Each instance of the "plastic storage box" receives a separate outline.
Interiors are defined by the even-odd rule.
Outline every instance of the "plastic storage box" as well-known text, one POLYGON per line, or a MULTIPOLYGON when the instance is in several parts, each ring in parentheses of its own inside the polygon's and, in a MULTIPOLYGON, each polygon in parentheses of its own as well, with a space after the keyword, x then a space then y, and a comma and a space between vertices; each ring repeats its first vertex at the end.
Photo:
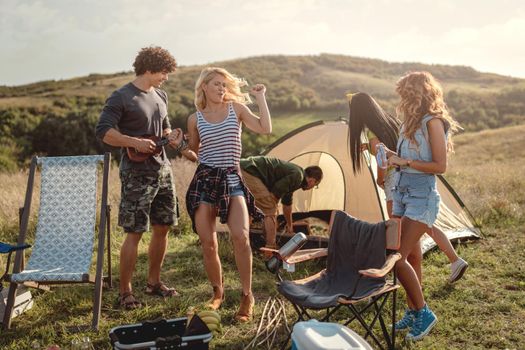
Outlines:
MULTIPOLYGON (((15 299, 15 303, 13 308, 13 312, 10 318, 14 318, 27 311, 33 307, 33 299, 31 294, 29 290, 22 286, 17 288, 17 295, 15 299)), ((9 288, 3 288, 0 293, 0 324, 2 321, 4 316, 5 310, 7 303, 7 296, 9 288)))
POLYGON ((212 338, 212 334, 204 322, 195 314, 187 327, 187 317, 166 320, 146 321, 139 324, 125 325, 116 327, 110 330, 109 336, 114 349, 122 350, 127 349, 141 350, 174 349, 201 350, 205 350, 209 349, 209 343, 212 338))
POLYGON ((292 335, 292 350, 374 350, 363 338, 353 331, 346 327, 340 324, 334 323, 319 322, 314 320, 303 322, 299 322, 294 325, 292 335))

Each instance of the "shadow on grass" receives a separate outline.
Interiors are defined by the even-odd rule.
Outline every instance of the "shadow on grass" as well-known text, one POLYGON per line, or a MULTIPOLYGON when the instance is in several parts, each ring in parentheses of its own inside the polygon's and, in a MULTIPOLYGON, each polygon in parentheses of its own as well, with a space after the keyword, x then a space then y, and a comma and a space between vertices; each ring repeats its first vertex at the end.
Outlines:
POLYGON ((445 299, 449 297, 450 295, 456 291, 456 287, 454 284, 444 283, 441 288, 436 288, 428 292, 428 296, 427 298, 431 300, 434 299, 445 299))

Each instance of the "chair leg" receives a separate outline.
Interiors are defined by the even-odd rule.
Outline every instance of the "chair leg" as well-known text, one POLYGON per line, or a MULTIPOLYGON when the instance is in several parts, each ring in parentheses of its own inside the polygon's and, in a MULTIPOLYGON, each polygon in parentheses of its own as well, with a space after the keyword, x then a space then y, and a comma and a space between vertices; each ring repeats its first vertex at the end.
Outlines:
MULTIPOLYGON (((93 307, 93 312, 92 329, 97 331, 99 325, 102 299, 103 277, 104 249, 106 231, 106 227, 109 222, 109 213, 107 200, 108 192, 108 185, 110 154, 105 153, 104 160, 101 201, 100 218, 98 237, 98 246, 94 294, 93 307)), ((110 246, 108 244, 108 251, 110 250, 110 246)), ((109 269, 112 264, 108 264, 109 269)))
MULTIPOLYGON (((346 326, 347 326, 353 322, 357 317, 356 312, 352 311, 352 309, 351 305, 347 305, 347 306, 352 312, 354 316, 349 318, 344 324, 346 326)), ((362 314, 366 312, 372 306, 373 302, 371 303, 359 310, 356 310, 358 309, 354 307, 354 311, 355 309, 358 313, 362 314)))
POLYGON ((361 312, 364 310, 360 311, 354 306, 355 305, 349 304, 348 306, 359 322, 366 331, 364 338, 365 339, 369 336, 374 340, 380 349, 384 349, 384 348, 379 340, 372 331, 371 329, 361 315, 361 312))
POLYGON ((309 316, 303 308, 301 308, 295 304, 293 302, 292 305, 294 308, 298 316, 298 318, 296 322, 295 323, 299 322, 300 321, 304 321, 303 314, 306 314, 308 318, 308 316, 309 316))
POLYGON ((3 329, 5 330, 10 329, 11 323, 11 319, 14 306, 16 298, 16 294, 18 286, 18 284, 13 282, 11 282, 9 288, 4 316, 3 321, 3 329))
POLYGON ((92 329, 96 331, 98 330, 101 308, 102 299, 103 277, 104 246, 104 225, 105 224, 101 223, 102 230, 99 234, 99 244, 97 256, 97 263, 96 268, 95 283, 93 305, 93 312, 92 329))
POLYGON ((98 327, 99 325, 101 308, 102 296, 102 276, 101 274, 97 276, 96 277, 94 294, 93 307, 93 312, 92 327, 91 327, 94 331, 98 331, 98 327))
MULTIPOLYGON (((294 323, 294 324, 298 322, 307 320, 311 318, 306 309, 294 303, 291 303, 297 314, 297 319, 294 323)), ((289 330, 286 340, 282 343, 281 350, 285 350, 287 347, 289 341, 290 341, 293 329, 292 325, 292 329, 289 330)))
POLYGON ((108 265, 107 270, 108 268, 107 285, 110 290, 112 287, 112 274, 111 253, 111 207, 109 204, 107 207, 107 215, 106 219, 107 229, 106 227, 107 233, 107 261, 108 265))
POLYGON ((392 302, 392 322, 391 329, 392 327, 391 334, 392 338, 391 339, 391 350, 395 349, 395 340, 396 332, 395 325, 396 321, 397 297, 397 289, 394 289, 392 293, 393 293, 392 302))
MULTIPOLYGON (((93 312, 92 329, 96 331, 98 330, 101 308, 102 299, 103 277, 104 248, 105 238, 105 223, 101 221, 100 226, 98 243, 99 243, 97 255, 97 259, 95 280, 95 284, 93 300, 93 312)), ((106 218, 101 218, 102 221, 106 218)))
POLYGON ((382 312, 388 300, 389 293, 395 293, 395 289, 394 291, 384 294, 378 297, 374 297, 368 305, 360 309, 358 309, 355 305, 351 304, 347 305, 353 316, 343 325, 348 326, 353 320, 357 319, 366 332, 364 336, 364 339, 371 337, 380 349, 385 349, 385 348, 377 337, 373 332, 373 328, 378 320, 385 341, 388 349, 394 349, 395 339, 395 328, 392 333, 389 333, 383 317, 382 312), (361 315, 373 306, 374 316, 371 322, 367 323, 361 315))
POLYGON ((342 304, 340 304, 336 306, 331 308, 327 308, 327 313, 325 317, 321 320, 319 321, 325 322, 329 322, 330 317, 336 313, 338 311, 342 304))
MULTIPOLYGON (((383 333, 383 336, 387 344, 388 349, 393 349, 389 332, 382 316, 381 312, 385 303, 386 302, 388 298, 386 296, 380 307, 379 308, 375 302, 374 306, 376 311, 377 320, 379 320, 380 326, 383 333)), ((371 329, 375 323, 376 319, 374 317, 374 320, 371 325, 371 329)))
POLYGON ((388 349, 395 350, 395 310, 396 290, 393 290, 382 296, 374 299, 373 305, 375 310, 375 315, 370 325, 370 329, 372 329, 378 320, 388 349), (389 333, 387 326, 382 315, 382 312, 388 300, 388 296, 392 293, 392 300, 393 304, 392 309, 394 310, 392 319, 391 328, 391 332, 389 333), (380 305, 376 304, 381 301, 380 305))

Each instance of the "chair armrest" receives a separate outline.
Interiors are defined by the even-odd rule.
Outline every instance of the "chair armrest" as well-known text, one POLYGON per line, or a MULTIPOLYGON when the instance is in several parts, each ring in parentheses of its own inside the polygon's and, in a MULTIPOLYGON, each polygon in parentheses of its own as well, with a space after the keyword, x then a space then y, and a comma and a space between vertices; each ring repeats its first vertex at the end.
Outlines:
POLYGON ((293 264, 318 258, 323 257, 328 255, 328 248, 319 248, 299 250, 284 260, 279 254, 279 250, 265 247, 258 249, 263 252, 273 253, 278 259, 285 262, 289 264, 293 264))
POLYGON ((278 253, 278 250, 276 249, 264 247, 262 247, 258 249, 262 252, 274 253, 278 253))
POLYGON ((0 253, 10 253, 18 250, 22 250, 31 247, 31 245, 27 244, 17 245, 13 245, 1 242, 0 243, 0 253))
POLYGON ((285 262, 289 264, 293 264, 314 259, 326 256, 328 255, 328 249, 326 248, 317 248, 313 249, 309 249, 299 250, 295 253, 286 259, 285 258, 285 262))
POLYGON ((387 273, 391 271, 397 261, 401 259, 401 254, 399 253, 394 253, 396 254, 389 255, 386 260, 384 264, 380 269, 376 269, 372 268, 372 269, 359 270, 360 274, 366 277, 379 278, 384 277, 387 273))
POLYGON ((325 269, 324 269, 319 272, 313 275, 304 278, 302 279, 292 281, 297 284, 304 284, 312 280, 316 279, 322 274, 325 272, 325 269))

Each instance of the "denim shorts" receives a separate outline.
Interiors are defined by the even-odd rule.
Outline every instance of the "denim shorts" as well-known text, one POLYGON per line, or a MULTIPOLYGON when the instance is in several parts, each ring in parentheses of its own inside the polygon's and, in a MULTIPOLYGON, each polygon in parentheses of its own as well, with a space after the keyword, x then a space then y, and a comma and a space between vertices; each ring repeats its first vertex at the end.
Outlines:
MULTIPOLYGON (((238 184, 233 186, 229 186, 229 195, 230 197, 239 196, 244 196, 243 185, 239 182, 238 184)), ((215 205, 213 200, 210 197, 208 193, 202 192, 200 195, 200 201, 201 203, 205 203, 213 205, 215 205)))
POLYGON ((404 216, 416 221, 424 223, 429 227, 433 226, 436 220, 439 211, 440 197, 436 187, 436 179, 435 175, 429 174, 416 174, 401 172, 397 180, 397 184, 394 191, 393 202, 393 215, 398 216, 404 216))

